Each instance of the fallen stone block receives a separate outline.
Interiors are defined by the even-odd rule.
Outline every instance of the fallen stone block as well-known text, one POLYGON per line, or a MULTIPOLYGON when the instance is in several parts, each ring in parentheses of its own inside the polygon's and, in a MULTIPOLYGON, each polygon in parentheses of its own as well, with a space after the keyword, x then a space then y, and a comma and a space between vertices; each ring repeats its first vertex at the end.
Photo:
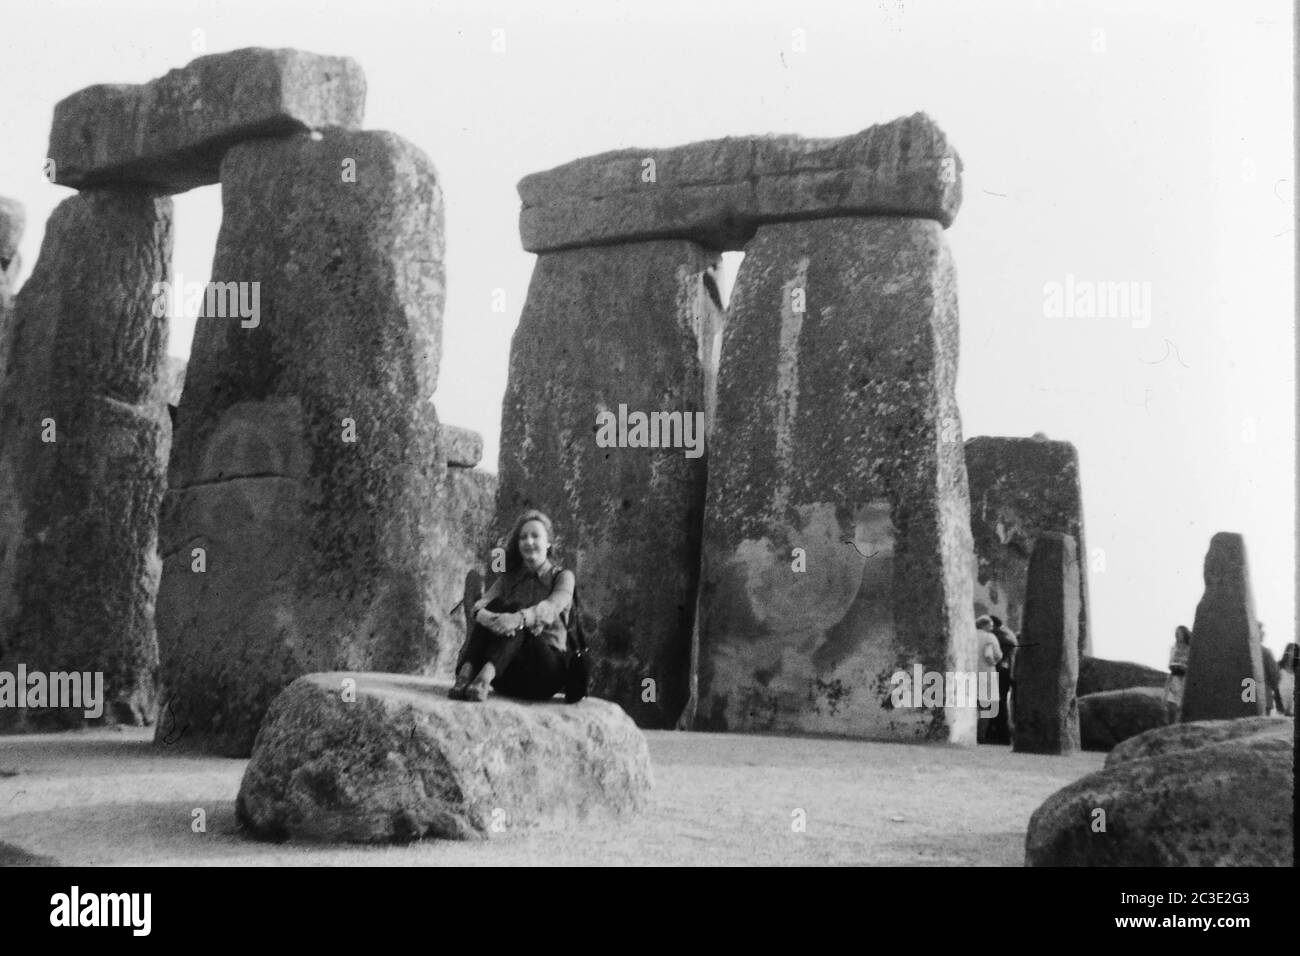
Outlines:
POLYGON ((938 126, 922 112, 840 138, 806 139, 796 136, 758 136, 705 141, 668 149, 625 149, 585 158, 523 178, 518 188, 522 201, 520 225, 524 249, 538 253, 578 247, 666 239, 688 239, 718 250, 741 250, 763 223, 854 216, 926 217, 949 227, 961 203, 961 161, 938 126))
POLYGON ((521 702, 495 696, 481 705, 447 699, 447 682, 388 674, 339 672, 307 675, 295 681, 273 703, 260 730, 237 797, 237 819, 258 838, 350 842, 404 842, 428 836, 463 840, 513 834, 532 828, 559 828, 590 820, 622 817, 646 807, 653 784, 646 739, 619 706, 591 697, 575 705, 554 702, 521 702))
POLYGON ((54 163, 54 182, 79 189, 104 184, 136 184, 174 193, 218 182, 221 159, 230 146, 243 141, 329 127, 360 128, 363 116, 366 83, 360 66, 350 58, 318 55, 291 49, 248 48, 199 58, 148 83, 137 85, 94 85, 64 98, 55 107, 48 156, 54 163))
POLYGON ((1169 677, 1167 672, 1133 662, 1110 660, 1084 655, 1079 660, 1079 672, 1076 694, 1080 697, 1097 693, 1143 687, 1164 689, 1169 677))
POLYGON ((1031 816, 1026 841, 1026 866, 1294 866, 1294 721, 1287 719, 1285 729, 1267 729, 1234 738, 1214 740, 1221 730, 1212 727, 1203 741, 1190 738, 1183 726, 1173 725, 1153 730, 1129 743, 1137 751, 1149 749, 1153 755, 1118 760, 1051 795, 1031 816), (1155 740, 1166 737, 1189 749, 1162 748, 1155 740))
POLYGON ((1171 723, 1175 716, 1164 698, 1164 688, 1137 687, 1126 689, 1093 693, 1078 697, 1079 730, 1081 745, 1084 750, 1108 751, 1121 742, 1145 732, 1171 723))

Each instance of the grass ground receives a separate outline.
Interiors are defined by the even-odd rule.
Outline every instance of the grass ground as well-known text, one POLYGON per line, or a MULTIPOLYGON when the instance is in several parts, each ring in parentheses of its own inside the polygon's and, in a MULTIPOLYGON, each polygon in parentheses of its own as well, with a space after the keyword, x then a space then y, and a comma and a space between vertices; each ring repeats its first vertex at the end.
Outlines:
POLYGON ((0 737, 0 864, 139 865, 672 865, 816 864, 1021 866, 1029 815, 1053 792, 1103 764, 1104 753, 1082 753, 1067 757, 1013 754, 1005 747, 922 746, 833 739, 647 731, 656 784, 653 805, 626 824, 592 824, 565 831, 525 830, 478 843, 431 841, 400 847, 325 846, 257 843, 238 832, 233 805, 246 761, 172 754, 153 747, 150 728, 0 737), (203 809, 207 832, 194 832, 195 809, 203 809))

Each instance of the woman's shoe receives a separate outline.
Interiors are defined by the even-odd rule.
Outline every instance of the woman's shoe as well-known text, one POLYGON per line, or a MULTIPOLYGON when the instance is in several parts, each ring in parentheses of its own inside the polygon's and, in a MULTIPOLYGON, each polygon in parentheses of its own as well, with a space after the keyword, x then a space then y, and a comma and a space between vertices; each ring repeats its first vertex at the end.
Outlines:
POLYGON ((462 668, 449 692, 449 699, 462 701, 467 699, 466 695, 466 691, 473 677, 473 672, 472 665, 467 663, 462 668))
POLYGON ((486 701, 492 692, 491 686, 489 682, 481 681, 474 681, 465 690, 464 695, 465 700, 473 702, 481 702, 486 701))

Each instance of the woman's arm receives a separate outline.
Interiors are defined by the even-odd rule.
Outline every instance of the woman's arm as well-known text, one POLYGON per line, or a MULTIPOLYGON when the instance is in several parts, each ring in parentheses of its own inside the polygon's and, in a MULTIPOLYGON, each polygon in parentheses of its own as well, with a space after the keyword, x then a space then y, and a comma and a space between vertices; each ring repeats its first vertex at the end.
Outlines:
POLYGON ((500 596, 506 574, 502 573, 497 576, 493 583, 477 602, 472 605, 472 611, 476 618, 480 611, 493 600, 500 596))
POLYGON ((539 603, 521 611, 524 626, 535 632, 561 619, 561 615, 571 607, 576 581, 574 574, 566 568, 558 573, 549 596, 539 603))

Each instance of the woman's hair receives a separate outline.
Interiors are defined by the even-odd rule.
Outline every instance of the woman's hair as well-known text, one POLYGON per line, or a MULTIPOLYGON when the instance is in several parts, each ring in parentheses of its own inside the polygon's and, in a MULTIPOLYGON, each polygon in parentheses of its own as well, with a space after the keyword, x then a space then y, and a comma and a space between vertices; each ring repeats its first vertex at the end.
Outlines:
POLYGON ((1285 647, 1280 666, 1294 671, 1296 668, 1298 654, 1300 654, 1300 647, 1295 643, 1289 643, 1285 647))
POLYGON ((530 509, 521 514, 515 523, 507 539, 505 547, 505 564, 507 572, 512 572, 523 566, 523 558, 519 549, 519 541, 523 526, 530 521, 536 521, 543 525, 546 531, 548 539, 547 559, 554 558, 556 546, 552 523, 548 516, 536 509, 530 509))

